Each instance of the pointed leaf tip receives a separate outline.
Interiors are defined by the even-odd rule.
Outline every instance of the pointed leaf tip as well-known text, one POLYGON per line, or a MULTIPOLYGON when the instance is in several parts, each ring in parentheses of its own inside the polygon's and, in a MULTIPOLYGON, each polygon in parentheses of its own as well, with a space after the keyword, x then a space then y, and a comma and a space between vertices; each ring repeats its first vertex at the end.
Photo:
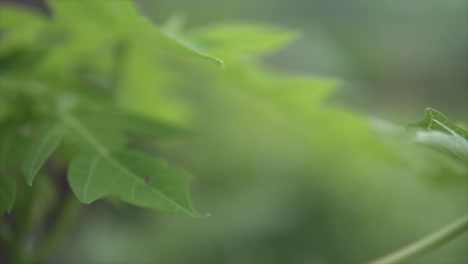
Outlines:
POLYGON ((66 128, 66 136, 74 139, 74 143, 78 145, 81 150, 80 154, 71 161, 68 174, 68 180, 72 190, 80 201, 84 203, 90 203, 96 200, 112 195, 116 195, 122 200, 133 205, 195 217, 200 217, 199 213, 192 207, 187 190, 187 186, 191 177, 181 170, 167 166, 164 161, 157 160, 142 153, 135 152, 118 146, 123 142, 109 141, 108 133, 119 134, 124 131, 109 131, 105 133, 98 128, 91 126, 75 116, 68 115, 63 117, 63 123, 66 128))
POLYGON ((40 169, 46 161, 51 155, 58 146, 62 139, 63 134, 62 127, 55 124, 50 126, 50 125, 40 129, 38 133, 34 136, 25 156, 25 159, 22 165, 22 172, 28 184, 31 186, 34 179, 40 169))

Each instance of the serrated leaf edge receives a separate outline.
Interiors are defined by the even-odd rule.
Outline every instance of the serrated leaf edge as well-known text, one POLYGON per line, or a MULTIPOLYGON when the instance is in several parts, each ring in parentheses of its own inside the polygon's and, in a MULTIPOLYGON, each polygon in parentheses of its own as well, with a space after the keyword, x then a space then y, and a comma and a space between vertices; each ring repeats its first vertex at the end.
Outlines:
MULTIPOLYGON (((87 129, 82 126, 76 119, 68 115, 63 117, 64 124, 73 129, 77 132, 91 144, 103 158, 107 159, 111 163, 124 173, 134 178, 135 181, 132 187, 131 194, 137 186, 134 184, 140 184, 146 186, 143 180, 136 176, 123 165, 119 161, 115 160, 105 147, 102 146, 87 129)), ((200 215, 196 213, 192 213, 179 204, 168 197, 165 194, 154 188, 150 188, 150 190, 165 200, 172 204, 177 208, 182 211, 189 216, 200 217, 200 215)), ((83 195, 83 202, 88 204, 93 201, 86 200, 86 189, 88 188, 92 173, 92 165, 89 171, 85 185, 85 189, 83 195)), ((94 158, 92 164, 96 163, 97 158, 94 158)))

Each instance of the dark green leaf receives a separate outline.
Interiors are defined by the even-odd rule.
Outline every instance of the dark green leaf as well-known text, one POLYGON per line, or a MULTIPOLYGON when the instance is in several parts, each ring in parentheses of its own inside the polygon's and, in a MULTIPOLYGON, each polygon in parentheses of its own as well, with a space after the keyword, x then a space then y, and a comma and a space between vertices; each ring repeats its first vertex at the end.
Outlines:
POLYGON ((109 31, 127 31, 134 30, 139 16, 137 11, 131 1, 122 0, 118 1, 75 1, 49 0, 48 3, 52 10, 54 19, 67 24, 67 26, 91 26, 100 28, 109 31))
POLYGON ((71 188, 81 202, 89 203, 109 195, 116 195, 124 201, 134 205, 170 212, 183 214, 196 217, 200 216, 192 207, 186 193, 186 185, 190 179, 188 175, 181 171, 166 166, 163 162, 150 158, 138 153, 133 153, 128 151, 122 152, 108 152, 104 146, 96 145, 97 151, 93 153, 89 152, 84 153, 73 160, 70 166, 68 177, 71 188))

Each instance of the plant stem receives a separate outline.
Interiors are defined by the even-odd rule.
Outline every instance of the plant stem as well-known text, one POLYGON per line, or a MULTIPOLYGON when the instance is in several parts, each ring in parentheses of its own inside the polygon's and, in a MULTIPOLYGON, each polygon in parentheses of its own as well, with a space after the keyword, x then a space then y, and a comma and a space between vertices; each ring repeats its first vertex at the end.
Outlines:
POLYGON ((432 250, 441 246, 447 242, 462 234, 463 232, 468 230, 468 215, 465 216, 456 221, 433 233, 424 238, 409 245, 390 254, 369 263, 372 264, 386 264, 403 263, 408 261, 416 257, 432 250))
POLYGON ((32 255, 27 262, 30 263, 42 263, 46 259, 62 240, 67 233, 69 228, 79 211, 80 204, 76 198, 73 193, 70 192, 67 196, 63 206, 62 210, 55 223, 54 222, 54 227, 50 232, 37 250, 32 255))

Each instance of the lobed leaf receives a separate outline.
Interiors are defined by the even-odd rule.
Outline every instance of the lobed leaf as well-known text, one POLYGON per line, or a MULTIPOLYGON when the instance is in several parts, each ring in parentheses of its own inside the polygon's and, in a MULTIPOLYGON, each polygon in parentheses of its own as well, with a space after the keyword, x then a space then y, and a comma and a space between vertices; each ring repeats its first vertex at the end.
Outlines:
POLYGON ((271 52, 283 46, 298 37, 298 32, 279 28, 275 28, 261 25, 238 23, 233 23, 200 28, 191 32, 190 36, 199 46, 208 51, 215 54, 229 55, 252 54, 263 54, 271 52))
POLYGON ((40 14, 41 13, 36 12, 31 9, 22 8, 11 4, 4 3, 0 3, 0 29, 8 31, 13 29, 24 28, 39 27, 43 25, 47 21, 45 16, 40 14))
POLYGON ((89 203, 109 195, 116 195, 125 202, 138 206, 162 210, 164 211, 183 214, 196 217, 200 216, 192 207, 185 191, 186 184, 190 178, 184 173, 178 170, 168 167, 163 163, 138 153, 128 151, 120 152, 108 152, 104 146, 96 145, 96 153, 85 152, 72 160, 69 170, 68 178, 71 188, 81 202, 85 203, 89 203))
POLYGON ((71 188, 80 201, 84 203, 90 203, 98 199, 111 195, 116 195, 125 202, 135 205, 174 213, 178 213, 196 217, 201 216, 192 207, 187 193, 186 186, 190 177, 182 171, 169 167, 162 162, 141 154, 125 149, 123 131, 116 130, 111 133, 107 133, 83 120, 71 115, 64 115, 61 120, 66 132, 66 137, 79 146, 81 151, 79 155, 72 160, 69 167, 68 178, 71 188))
POLYGON ((165 32, 157 28, 151 21, 144 17, 141 17, 139 26, 141 31, 139 31, 139 35, 140 41, 146 42, 150 50, 154 49, 156 46, 160 49, 164 49, 175 53, 180 55, 193 56, 211 61, 223 66, 223 60, 214 56, 205 53, 190 43, 174 35, 169 32, 165 32))

